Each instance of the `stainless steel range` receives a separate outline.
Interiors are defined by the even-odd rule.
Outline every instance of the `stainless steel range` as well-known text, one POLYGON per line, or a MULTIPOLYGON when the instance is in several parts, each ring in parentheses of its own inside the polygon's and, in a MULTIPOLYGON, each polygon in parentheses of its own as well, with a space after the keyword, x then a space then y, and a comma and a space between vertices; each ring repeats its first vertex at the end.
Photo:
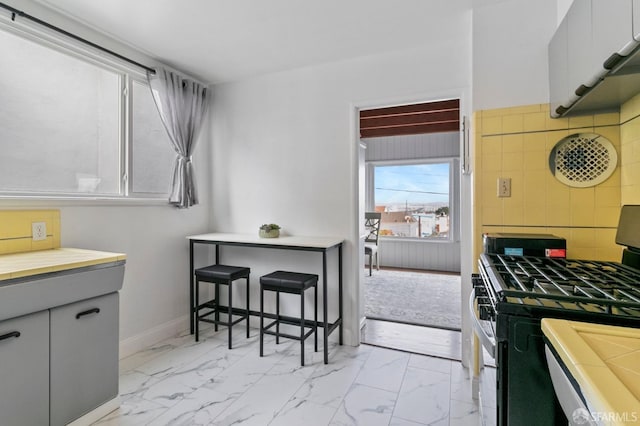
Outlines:
MULTIPOLYGON (((480 314, 474 325, 485 347, 495 356, 497 372, 497 424, 502 425, 546 425, 567 424, 567 420, 555 396, 544 353, 544 343, 540 323, 541 318, 558 318, 640 328, 640 270, 635 262, 640 256, 639 245, 626 247, 623 261, 634 266, 615 262, 494 254, 481 254, 479 261, 479 277, 473 281, 480 314)), ((623 206, 616 242, 621 244, 640 241, 640 206, 623 206)))

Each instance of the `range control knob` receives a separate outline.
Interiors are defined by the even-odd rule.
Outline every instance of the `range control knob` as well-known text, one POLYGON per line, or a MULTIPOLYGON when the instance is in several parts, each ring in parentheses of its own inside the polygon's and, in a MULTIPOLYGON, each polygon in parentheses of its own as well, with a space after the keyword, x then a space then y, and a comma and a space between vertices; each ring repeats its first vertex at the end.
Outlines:
POLYGON ((486 303, 488 304, 478 304, 479 316, 481 320, 491 321, 495 321, 495 314, 493 308, 490 304, 486 303))

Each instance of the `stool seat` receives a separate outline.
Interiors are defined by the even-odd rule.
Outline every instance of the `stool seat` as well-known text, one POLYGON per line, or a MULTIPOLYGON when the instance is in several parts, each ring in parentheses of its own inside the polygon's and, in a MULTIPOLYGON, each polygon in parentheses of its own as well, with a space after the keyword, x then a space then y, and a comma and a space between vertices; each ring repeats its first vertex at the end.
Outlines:
POLYGON ((236 280, 240 278, 245 278, 250 272, 250 268, 225 265, 212 265, 201 268, 195 270, 195 274, 201 281, 205 281, 207 279, 218 279, 227 281, 232 280, 236 280))
POLYGON ((317 283, 318 277, 317 275, 293 272, 285 271, 276 271, 260 277, 260 282, 265 290, 279 291, 291 293, 298 293, 312 287, 315 287, 317 283))

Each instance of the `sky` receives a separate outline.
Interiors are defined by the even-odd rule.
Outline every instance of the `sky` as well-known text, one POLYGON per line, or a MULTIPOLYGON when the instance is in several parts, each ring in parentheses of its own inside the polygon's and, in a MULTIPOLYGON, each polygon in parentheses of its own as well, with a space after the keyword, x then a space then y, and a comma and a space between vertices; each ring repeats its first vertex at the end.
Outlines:
POLYGON ((385 204, 424 204, 438 202, 449 202, 449 163, 437 163, 433 164, 407 165, 375 166, 375 201, 376 205, 385 204))

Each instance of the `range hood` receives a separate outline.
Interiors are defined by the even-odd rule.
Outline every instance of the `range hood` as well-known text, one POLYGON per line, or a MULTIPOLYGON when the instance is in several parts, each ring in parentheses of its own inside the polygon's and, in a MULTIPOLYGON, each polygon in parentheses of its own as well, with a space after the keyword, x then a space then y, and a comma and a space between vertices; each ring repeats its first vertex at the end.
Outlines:
POLYGON ((550 112, 552 117, 572 116, 614 111, 618 111, 621 105, 640 92, 640 0, 575 0, 553 37, 549 45, 550 112))

